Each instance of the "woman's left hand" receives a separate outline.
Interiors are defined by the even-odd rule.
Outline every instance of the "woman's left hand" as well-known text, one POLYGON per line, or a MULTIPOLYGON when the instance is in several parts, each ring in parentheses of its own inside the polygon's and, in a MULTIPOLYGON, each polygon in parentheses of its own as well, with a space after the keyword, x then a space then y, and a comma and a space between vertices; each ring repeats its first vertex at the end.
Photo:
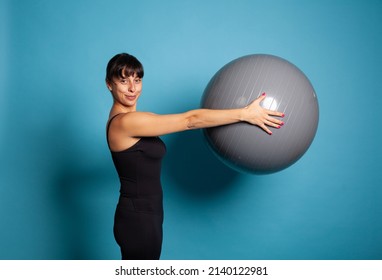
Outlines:
POLYGON ((274 117, 284 118, 284 113, 263 108, 260 104, 266 97, 266 95, 264 92, 260 97, 255 100, 246 107, 244 108, 245 112, 243 120, 254 125, 256 125, 263 129, 266 132, 271 135, 273 134, 268 127, 272 127, 279 128, 285 123, 279 119, 274 117))

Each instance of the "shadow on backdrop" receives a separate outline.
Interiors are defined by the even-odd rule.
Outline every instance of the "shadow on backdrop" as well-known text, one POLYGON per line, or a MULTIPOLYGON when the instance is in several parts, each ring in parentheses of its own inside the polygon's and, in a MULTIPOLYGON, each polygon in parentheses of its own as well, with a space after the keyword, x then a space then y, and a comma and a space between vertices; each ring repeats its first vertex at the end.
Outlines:
POLYGON ((93 151, 86 142, 80 140, 84 137, 78 134, 67 122, 61 121, 59 125, 47 129, 45 139, 49 139, 44 146, 50 151, 56 151, 48 156, 54 165, 49 171, 52 175, 50 184, 51 208, 55 222, 49 225, 56 232, 56 239, 60 244, 55 246, 58 250, 55 258, 80 260, 87 259, 104 259, 105 255, 101 248, 107 248, 108 242, 112 242, 112 227, 114 206, 118 189, 118 182, 112 180, 113 176, 111 166, 111 160, 103 161, 94 160, 91 155, 93 151), (105 238, 104 232, 109 232, 109 238, 105 238))
POLYGON ((166 141, 167 150, 167 154, 164 160, 164 173, 176 186, 181 191, 189 195, 197 197, 209 197, 228 190, 241 174, 231 169, 217 159, 209 149, 204 139, 201 130, 192 130, 174 134, 172 138, 166 141))
MULTIPOLYGON (((106 210, 105 203, 108 199, 101 200, 107 195, 103 187, 106 187, 105 177, 109 177, 106 173, 104 168, 90 168, 86 170, 69 161, 65 164, 64 162, 60 173, 56 174, 56 182, 55 199, 57 215, 61 221, 60 225, 62 233, 61 240, 63 246, 62 257, 66 259, 82 260, 101 259, 106 258, 100 251, 102 247, 105 247, 105 237, 101 234, 109 231, 109 239, 112 240, 112 223, 113 219, 112 212, 108 213, 102 213, 102 209, 106 210)), ((109 208, 113 211, 115 202, 111 202, 109 208)))

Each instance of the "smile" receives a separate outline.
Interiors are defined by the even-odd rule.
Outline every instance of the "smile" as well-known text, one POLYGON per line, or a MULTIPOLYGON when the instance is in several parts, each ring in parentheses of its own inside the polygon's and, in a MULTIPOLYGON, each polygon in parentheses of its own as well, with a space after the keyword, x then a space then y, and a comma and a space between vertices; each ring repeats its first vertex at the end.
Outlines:
POLYGON ((125 98, 131 101, 134 100, 135 100, 136 96, 129 96, 125 95, 125 98))

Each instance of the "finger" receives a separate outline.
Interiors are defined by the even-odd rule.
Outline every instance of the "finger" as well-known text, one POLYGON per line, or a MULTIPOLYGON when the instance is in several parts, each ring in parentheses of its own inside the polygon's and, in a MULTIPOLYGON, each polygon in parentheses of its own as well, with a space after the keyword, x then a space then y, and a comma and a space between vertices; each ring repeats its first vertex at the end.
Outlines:
POLYGON ((263 122, 268 126, 276 128, 279 128, 277 129, 281 128, 281 124, 276 123, 276 122, 267 121, 263 122))
POLYGON ((258 126, 261 128, 270 135, 272 135, 272 133, 269 129, 265 124, 262 124, 258 126))
POLYGON ((260 103, 262 101, 266 98, 266 94, 264 93, 263 93, 255 100, 258 101, 260 103))
POLYGON ((281 126, 284 125, 284 121, 282 121, 282 120, 271 117, 268 117, 267 120, 268 121, 270 122, 281 126))
POLYGON ((266 110, 266 113, 269 115, 273 116, 282 117, 282 118, 286 116, 285 115, 283 112, 274 111, 270 110, 266 110))

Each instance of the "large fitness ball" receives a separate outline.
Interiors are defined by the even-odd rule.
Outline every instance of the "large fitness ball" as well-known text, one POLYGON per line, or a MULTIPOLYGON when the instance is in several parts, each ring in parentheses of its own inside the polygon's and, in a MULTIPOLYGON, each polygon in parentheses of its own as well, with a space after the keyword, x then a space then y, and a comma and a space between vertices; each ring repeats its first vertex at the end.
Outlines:
POLYGON ((264 174, 276 172, 288 167, 297 161, 307 151, 313 140, 318 126, 319 112, 316 94, 308 78, 294 65, 284 59, 275 56, 258 54, 245 56, 232 61, 219 70, 208 83, 202 98, 201 107, 215 109, 242 108, 265 92, 267 96, 260 106, 269 109, 284 112, 285 116, 282 121, 286 124, 279 129, 270 128, 273 134, 269 135, 259 127, 243 122, 217 127, 205 129, 204 134, 210 147, 218 157, 225 163, 236 170, 258 174, 264 174))

